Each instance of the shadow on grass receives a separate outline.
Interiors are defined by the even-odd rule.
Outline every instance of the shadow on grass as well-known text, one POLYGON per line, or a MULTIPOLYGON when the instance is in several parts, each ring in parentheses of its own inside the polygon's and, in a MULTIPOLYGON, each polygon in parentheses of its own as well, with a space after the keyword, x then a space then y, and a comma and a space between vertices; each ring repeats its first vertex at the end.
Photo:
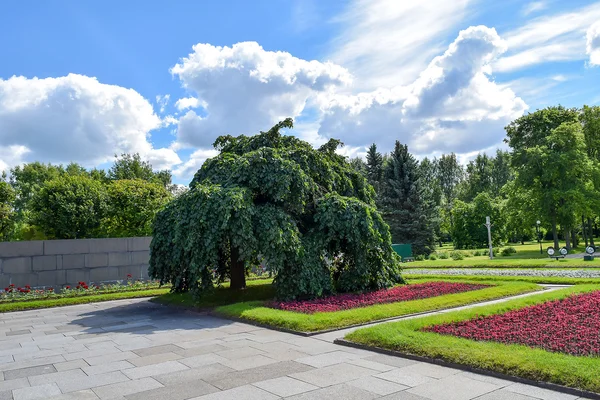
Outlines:
POLYGON ((192 309, 205 310, 220 306, 243 302, 270 300, 275 297, 275 290, 271 279, 248 280, 246 289, 240 290, 231 290, 227 283, 220 287, 204 295, 200 299, 196 299, 189 293, 169 293, 156 297, 151 301, 161 304, 175 306, 192 309))

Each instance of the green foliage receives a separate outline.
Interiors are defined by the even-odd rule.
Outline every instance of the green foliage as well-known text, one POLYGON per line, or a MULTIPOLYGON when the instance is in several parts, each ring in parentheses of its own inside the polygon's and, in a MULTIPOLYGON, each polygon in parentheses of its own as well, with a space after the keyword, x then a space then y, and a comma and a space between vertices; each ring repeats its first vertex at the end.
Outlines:
POLYGON ((383 176, 383 169, 384 165, 383 158, 382 154, 377 151, 377 147, 374 142, 369 148, 366 156, 367 172, 367 178, 370 184, 379 192, 381 183, 383 176))
POLYGON ((456 261, 465 259, 464 258, 464 253, 458 250, 454 250, 450 253, 450 257, 454 260, 456 261))
POLYGON ((5 180, 0 180, 0 241, 4 241, 11 237, 14 227, 14 219, 15 215, 14 208, 14 203, 16 199, 16 194, 12 187, 5 180))
POLYGON ((484 225, 486 220, 486 216, 490 216, 492 224, 492 241, 494 245, 498 245, 504 237, 505 233, 502 201, 492 197, 488 192, 483 192, 476 196, 472 203, 466 203, 460 200, 456 200, 452 212, 453 223, 452 236, 455 248, 462 249, 487 247, 488 241, 487 229, 484 225))
POLYGON ((425 256, 423 255, 418 255, 414 257, 414 260, 417 261, 423 261, 425 260, 425 256))
POLYGON ((163 185, 166 189, 170 187, 172 178, 170 171, 166 170, 154 172, 150 162, 142 160, 138 152, 134 154, 121 154, 120 157, 115 154, 115 160, 113 165, 108 172, 108 178, 112 180, 129 180, 138 179, 163 185))
POLYGON ((436 253, 431 253, 428 258, 428 259, 433 261, 438 259, 438 255, 437 257, 436 253))
POLYGON ((102 223, 102 227, 107 237, 124 237, 147 236, 151 234, 153 221, 156 214, 173 196, 163 185, 138 179, 118 180, 110 182, 107 187, 108 196, 106 217, 102 223))
POLYGON ((406 145, 402 145, 396 140, 394 151, 390 155, 384 169, 380 195, 378 198, 378 202, 384 214, 386 222, 390 225, 390 229, 394 243, 412 243, 413 252, 417 254, 429 255, 435 247, 435 234, 437 219, 437 209, 432 196, 427 195, 424 185, 421 180, 418 163, 414 157, 409 153, 406 145))
POLYGON ((192 290, 197 295, 206 293, 216 284, 230 277, 232 289, 244 287, 244 272, 261 261, 275 276, 274 282, 278 297, 284 299, 321 296, 336 291, 358 291, 383 288, 401 281, 398 258, 392 249, 389 229, 374 206, 374 191, 363 176, 335 151, 341 143, 333 139, 317 150, 309 144, 294 137, 281 135, 280 129, 293 127, 290 118, 255 136, 221 136, 215 142, 219 155, 205 162, 190 184, 190 190, 180 195, 157 214, 153 229, 151 248, 150 275, 164 282, 172 282, 176 291, 192 290))
POLYGON ((46 182, 42 188, 37 192, 31 202, 32 218, 34 224, 40 227, 46 236, 50 238, 63 239, 90 238, 99 236, 101 222, 106 213, 107 205, 106 201, 107 197, 105 188, 101 182, 92 179, 84 175, 58 177, 46 182))
POLYGON ((517 251, 514 247, 508 246, 510 247, 505 247, 501 250, 500 254, 503 256, 509 256, 517 253, 517 251))
POLYGON ((587 155, 583 131, 576 111, 559 108, 548 108, 526 116, 507 127, 511 139, 510 143, 514 146, 513 165, 518 171, 515 182, 515 191, 522 189, 526 191, 541 214, 540 219, 547 225, 552 226, 555 246, 558 246, 557 224, 567 231, 575 225, 575 216, 585 214, 591 204, 597 202, 598 194, 594 187, 594 168, 587 155), (529 132, 524 128, 533 125, 541 131, 529 132), (531 143, 524 147, 522 142, 531 143))
POLYGON ((437 253, 440 259, 443 260, 444 260, 449 258, 449 256, 448 252, 444 251, 442 251, 437 253))

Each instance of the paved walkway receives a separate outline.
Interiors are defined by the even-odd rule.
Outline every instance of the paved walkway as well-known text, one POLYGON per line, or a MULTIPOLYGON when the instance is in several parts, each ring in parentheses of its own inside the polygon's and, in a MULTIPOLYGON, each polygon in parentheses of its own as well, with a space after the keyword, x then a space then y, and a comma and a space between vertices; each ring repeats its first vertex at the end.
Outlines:
POLYGON ((190 399, 216 400, 291 399, 396 399, 417 400, 422 399, 447 400, 478 399, 482 400, 573 399, 577 397, 430 364, 333 345, 329 336, 307 338, 189 312, 175 310, 138 299, 5 314, 0 315, 0 400, 57 399, 90 399, 167 400, 190 399))

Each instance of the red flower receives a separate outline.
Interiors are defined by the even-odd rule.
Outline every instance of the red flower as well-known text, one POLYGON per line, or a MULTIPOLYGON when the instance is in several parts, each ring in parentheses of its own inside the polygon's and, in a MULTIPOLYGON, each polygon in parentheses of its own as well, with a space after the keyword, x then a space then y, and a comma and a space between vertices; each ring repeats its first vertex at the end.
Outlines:
POLYGON ((357 294, 343 294, 314 300, 271 303, 271 307, 289 311, 307 313, 324 312, 328 312, 367 306, 376 304, 397 302, 428 298, 448 294, 476 290, 488 287, 490 285, 483 285, 443 282, 427 282, 429 283, 399 286, 389 289, 384 289, 372 292, 357 294))
POLYGON ((548 351, 565 353, 580 356, 600 356, 600 290, 589 293, 574 295, 565 298, 531 306, 501 314, 475 318, 470 320, 432 326, 422 329, 425 331, 461 337, 474 340, 491 341, 509 344, 520 344, 544 349, 548 351))
POLYGON ((71 286, 67 286, 64 288, 69 289, 71 288, 71 286))
POLYGON ((132 274, 127 274, 127 278, 132 278, 132 274))

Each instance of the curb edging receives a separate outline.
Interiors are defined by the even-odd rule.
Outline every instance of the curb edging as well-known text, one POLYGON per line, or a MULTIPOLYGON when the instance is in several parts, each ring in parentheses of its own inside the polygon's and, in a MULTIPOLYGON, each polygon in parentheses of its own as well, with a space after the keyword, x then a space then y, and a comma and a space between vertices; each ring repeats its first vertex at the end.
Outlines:
POLYGON ((333 343, 339 345, 364 350, 370 351, 381 354, 409 359, 461 370, 464 371, 506 380, 518 383, 526 384, 567 394, 593 399, 600 400, 600 394, 581 389, 577 389, 553 383, 541 381, 537 381, 484 369, 482 369, 463 364, 447 361, 440 359, 417 355, 409 353, 372 346, 365 345, 343 339, 335 339, 333 343))

